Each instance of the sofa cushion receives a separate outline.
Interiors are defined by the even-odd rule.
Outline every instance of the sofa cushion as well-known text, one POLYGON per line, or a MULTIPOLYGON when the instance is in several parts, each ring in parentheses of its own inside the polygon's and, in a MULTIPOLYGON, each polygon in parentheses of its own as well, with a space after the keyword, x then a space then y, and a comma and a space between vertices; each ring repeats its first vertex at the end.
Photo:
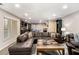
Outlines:
POLYGON ((48 32, 43 32, 42 36, 47 37, 50 35, 48 32))
POLYGON ((24 35, 19 35, 17 38, 17 42, 24 42, 28 39, 28 35, 26 35, 22 34, 24 35))
POLYGON ((10 47, 9 46, 9 51, 14 51, 12 52, 19 51, 17 52, 26 51, 24 52, 28 51, 31 51, 33 43, 33 39, 28 39, 28 40, 22 43, 17 43, 10 47))
POLYGON ((40 36, 40 32, 35 32, 34 35, 35 37, 39 37, 40 36))
POLYGON ((29 31, 28 36, 29 39, 33 37, 33 35, 31 31, 30 33, 29 31))
POLYGON ((51 34, 51 38, 55 38, 55 33, 52 32, 51 34))
POLYGON ((61 38, 61 35, 58 33, 56 33, 55 36, 57 38, 61 38))
POLYGON ((75 37, 74 38, 76 42, 79 42, 79 33, 78 33, 74 35, 75 37))
POLYGON ((51 33, 49 32, 48 31, 48 36, 51 37, 51 33))
POLYGON ((78 41, 78 35, 76 34, 74 34, 74 39, 77 43, 78 41))

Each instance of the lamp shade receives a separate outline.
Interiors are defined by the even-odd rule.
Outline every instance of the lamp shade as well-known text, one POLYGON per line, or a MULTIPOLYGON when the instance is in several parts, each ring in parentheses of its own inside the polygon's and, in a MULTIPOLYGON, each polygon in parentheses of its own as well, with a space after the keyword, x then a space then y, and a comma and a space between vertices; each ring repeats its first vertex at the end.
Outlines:
POLYGON ((70 32, 65 32, 65 35, 70 34, 70 32))
POLYGON ((66 31, 66 28, 62 27, 61 30, 62 31, 66 31))

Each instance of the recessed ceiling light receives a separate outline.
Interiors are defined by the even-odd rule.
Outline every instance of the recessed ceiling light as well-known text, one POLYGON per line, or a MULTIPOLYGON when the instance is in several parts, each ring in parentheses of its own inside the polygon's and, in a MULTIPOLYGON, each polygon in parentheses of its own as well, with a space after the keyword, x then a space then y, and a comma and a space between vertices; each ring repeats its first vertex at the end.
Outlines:
POLYGON ((31 18, 32 17, 28 18, 31 19, 31 18))
POLYGON ((55 17, 57 15, 55 14, 51 15, 55 17))
POLYGON ((20 8, 20 4, 15 4, 15 7, 20 8))
POLYGON ((26 13, 23 15, 28 16, 28 14, 26 13))
POLYGON ((67 5, 62 5, 64 6, 61 8, 66 9, 69 7, 67 5))

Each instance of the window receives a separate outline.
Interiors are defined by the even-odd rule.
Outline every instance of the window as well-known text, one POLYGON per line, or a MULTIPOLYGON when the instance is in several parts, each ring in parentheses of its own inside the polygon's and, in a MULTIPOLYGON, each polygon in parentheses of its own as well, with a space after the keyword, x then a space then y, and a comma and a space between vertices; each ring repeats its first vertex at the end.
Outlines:
POLYGON ((4 17, 4 41, 8 39, 11 39, 17 36, 17 21, 13 19, 6 17, 4 17))
POLYGON ((4 39, 7 38, 8 38, 8 33, 9 35, 8 31, 9 33, 8 24, 9 26, 8 22, 8 19, 6 18, 4 18, 4 39))

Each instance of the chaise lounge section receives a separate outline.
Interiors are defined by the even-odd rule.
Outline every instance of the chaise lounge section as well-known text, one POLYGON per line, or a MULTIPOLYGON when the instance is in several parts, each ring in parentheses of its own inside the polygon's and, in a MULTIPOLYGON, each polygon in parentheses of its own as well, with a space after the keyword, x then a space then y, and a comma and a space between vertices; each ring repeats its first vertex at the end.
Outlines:
POLYGON ((9 54, 12 55, 31 55, 32 52, 33 42, 32 36, 28 36, 29 33, 27 32, 23 34, 18 36, 17 38, 17 42, 12 46, 8 48, 10 49, 7 50, 9 50, 9 54))

